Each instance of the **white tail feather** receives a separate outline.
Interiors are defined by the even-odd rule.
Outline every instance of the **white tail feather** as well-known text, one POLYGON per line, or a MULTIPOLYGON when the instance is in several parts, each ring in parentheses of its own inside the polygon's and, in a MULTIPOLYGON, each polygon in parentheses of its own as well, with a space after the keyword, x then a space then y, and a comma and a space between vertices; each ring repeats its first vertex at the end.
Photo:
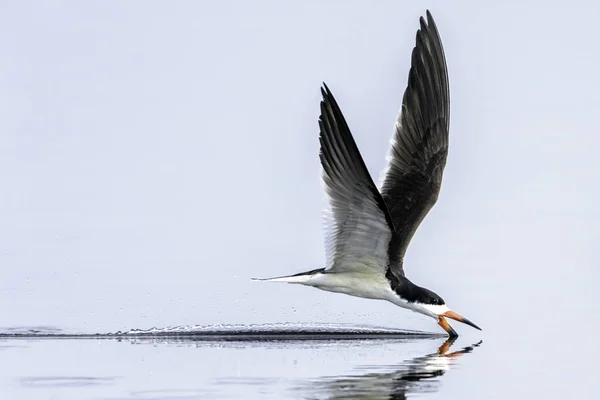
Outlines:
POLYGON ((308 275, 297 275, 285 276, 270 278, 252 278, 252 280, 257 281, 283 282, 300 284, 305 283, 315 276, 315 274, 308 275))

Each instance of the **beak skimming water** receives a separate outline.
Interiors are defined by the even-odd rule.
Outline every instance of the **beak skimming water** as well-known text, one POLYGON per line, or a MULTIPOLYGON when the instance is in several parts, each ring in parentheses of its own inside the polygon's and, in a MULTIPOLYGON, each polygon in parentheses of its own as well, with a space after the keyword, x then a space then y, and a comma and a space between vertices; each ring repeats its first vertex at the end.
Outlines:
POLYGON ((454 337, 458 336, 455 330, 451 327, 446 318, 450 318, 457 321, 464 323, 476 329, 481 330, 478 326, 466 318, 455 312, 450 310, 449 310, 439 315, 438 320, 438 324, 450 335, 448 336, 454 337))

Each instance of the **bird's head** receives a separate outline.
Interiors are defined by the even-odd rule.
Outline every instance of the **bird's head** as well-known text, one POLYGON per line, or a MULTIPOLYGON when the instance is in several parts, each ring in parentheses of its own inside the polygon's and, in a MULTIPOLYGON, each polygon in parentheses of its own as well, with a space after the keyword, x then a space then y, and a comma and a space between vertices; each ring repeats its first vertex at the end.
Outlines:
POLYGON ((417 311, 436 319, 441 327, 452 337, 458 336, 455 330, 451 327, 446 319, 447 318, 453 319, 471 326, 479 330, 482 330, 478 326, 466 318, 448 308, 443 299, 433 291, 421 287, 413 303, 416 307, 416 311, 417 311))

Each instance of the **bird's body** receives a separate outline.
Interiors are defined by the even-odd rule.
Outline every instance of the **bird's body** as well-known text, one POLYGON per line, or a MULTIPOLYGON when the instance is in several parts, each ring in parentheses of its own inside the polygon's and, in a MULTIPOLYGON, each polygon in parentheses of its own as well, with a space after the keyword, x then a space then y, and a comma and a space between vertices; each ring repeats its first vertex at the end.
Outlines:
POLYGON ((271 278, 270 281, 279 281, 291 283, 297 283, 315 287, 326 291, 342 293, 369 299, 388 300, 394 296, 388 280, 382 275, 368 271, 327 272, 324 268, 319 270, 306 272, 295 275, 277 278, 271 278))
POLYGON ((414 284, 404 274, 403 259, 410 240, 423 219, 437 200, 448 153, 449 113, 449 90, 446 62, 440 37, 431 14, 427 11, 427 22, 421 18, 409 74, 408 85, 403 98, 402 107, 391 143, 388 166, 380 190, 376 187, 366 167, 342 113, 329 88, 325 84, 322 90, 321 115, 319 119, 322 175, 331 208, 326 216, 326 267, 289 276, 267 279, 316 287, 320 289, 370 299, 387 300, 399 306, 437 319, 439 324, 452 336, 457 336, 444 317, 452 318, 478 328, 472 323, 449 309, 441 297, 429 290, 414 284))

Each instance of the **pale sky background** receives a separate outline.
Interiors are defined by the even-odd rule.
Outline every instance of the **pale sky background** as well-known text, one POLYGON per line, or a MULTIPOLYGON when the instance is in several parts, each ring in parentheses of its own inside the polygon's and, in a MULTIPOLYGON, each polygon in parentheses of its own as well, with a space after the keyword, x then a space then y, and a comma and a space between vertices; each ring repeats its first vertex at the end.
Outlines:
MULTIPOLYGON (((600 5, 593 1, 486 2, 323 1, 39 2, 15 1, 0 3, 0 269, 0 322, 1 326, 48 325, 88 333, 171 325, 294 322, 352 322, 439 331, 431 319, 382 303, 290 285, 250 282, 250 278, 294 273, 324 266, 321 213, 325 203, 319 175, 317 123, 321 81, 327 82, 341 106, 373 177, 382 171, 405 85, 419 16, 431 9, 445 45, 451 88, 451 145, 440 198, 414 237, 404 266, 410 279, 437 292, 452 307, 484 328, 484 333, 530 328, 531 334, 593 328, 598 316, 598 268, 600 149, 600 46, 600 5)), ((454 324, 461 333, 476 334, 469 327, 454 324)))

